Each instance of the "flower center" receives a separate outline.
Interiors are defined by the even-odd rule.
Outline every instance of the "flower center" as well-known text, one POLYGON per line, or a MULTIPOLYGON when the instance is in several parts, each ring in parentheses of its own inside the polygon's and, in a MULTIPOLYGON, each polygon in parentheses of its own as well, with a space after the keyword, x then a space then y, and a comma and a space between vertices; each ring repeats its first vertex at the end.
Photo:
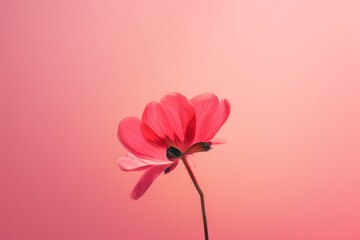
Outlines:
POLYGON ((170 146, 167 148, 166 153, 168 160, 173 161, 176 159, 180 158, 184 155, 191 154, 198 152, 205 152, 210 150, 211 148, 211 142, 199 142, 194 144, 190 147, 183 153, 178 149, 174 147, 170 146))
POLYGON ((175 162, 173 164, 164 170, 165 175, 166 174, 173 170, 177 165, 178 161, 174 161, 176 160, 188 154, 192 154, 198 152, 202 152, 209 151, 211 148, 211 142, 199 142, 194 144, 190 147, 183 153, 178 149, 174 147, 170 146, 167 148, 166 152, 166 156, 169 161, 173 161, 175 162))

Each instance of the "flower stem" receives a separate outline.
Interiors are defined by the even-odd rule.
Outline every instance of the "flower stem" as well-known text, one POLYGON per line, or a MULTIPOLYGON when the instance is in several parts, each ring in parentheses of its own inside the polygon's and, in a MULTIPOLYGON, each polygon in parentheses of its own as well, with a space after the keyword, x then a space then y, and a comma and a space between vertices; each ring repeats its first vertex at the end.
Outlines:
POLYGON ((203 222, 204 228, 205 240, 208 240, 209 239, 208 232, 207 221, 206 217, 205 204, 204 195, 201 189, 193 172, 186 158, 184 157, 181 158, 188 172, 195 187, 199 194, 201 202, 201 206, 203 222))

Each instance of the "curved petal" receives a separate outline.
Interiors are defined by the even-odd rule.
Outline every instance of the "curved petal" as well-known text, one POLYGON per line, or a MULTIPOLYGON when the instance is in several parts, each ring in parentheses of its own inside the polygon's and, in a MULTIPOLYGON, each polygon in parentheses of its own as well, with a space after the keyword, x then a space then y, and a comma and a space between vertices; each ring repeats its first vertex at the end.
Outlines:
POLYGON ((218 131, 227 119, 230 113, 230 104, 228 100, 224 99, 219 102, 217 96, 211 93, 206 93, 197 96, 191 99, 195 110, 197 122, 196 125, 196 132, 194 142, 206 142, 213 138, 218 131))
POLYGON ((139 199, 147 190, 154 181, 168 166, 166 165, 161 165, 159 166, 154 166, 146 170, 145 172, 135 186, 131 194, 131 197, 135 200, 139 199))
POLYGON ((161 99, 160 103, 152 102, 147 105, 142 116, 142 121, 153 130, 156 135, 163 139, 164 144, 168 146, 173 146, 183 151, 187 149, 191 144, 195 135, 196 121, 196 117, 194 109, 190 101, 182 95, 178 93, 171 93, 166 95, 161 99))
POLYGON ((166 148, 155 144, 152 144, 145 139, 142 133, 141 128, 141 120, 135 117, 127 117, 122 120, 119 124, 118 131, 118 138, 122 144, 126 147, 129 152, 140 158, 156 160, 161 161, 168 161, 166 157, 166 148))
POLYGON ((155 165, 164 165, 169 166, 173 164, 171 161, 163 162, 162 162, 151 160, 142 159, 138 158, 134 155, 129 153, 124 157, 119 158, 118 163, 119 166, 121 170, 126 171, 138 171, 142 170, 147 169, 155 165))
MULTIPOLYGON (((172 144, 168 141, 174 138, 174 131, 171 127, 169 123, 164 110, 160 103, 154 102, 150 102, 145 108, 142 116, 142 120, 145 125, 143 128, 143 133, 146 132, 150 132, 145 126, 148 126, 153 132, 155 134, 161 139, 162 139, 162 142, 168 146, 172 144)), ((144 134, 145 138, 148 140, 153 141, 157 141, 156 137, 152 134, 144 134)))

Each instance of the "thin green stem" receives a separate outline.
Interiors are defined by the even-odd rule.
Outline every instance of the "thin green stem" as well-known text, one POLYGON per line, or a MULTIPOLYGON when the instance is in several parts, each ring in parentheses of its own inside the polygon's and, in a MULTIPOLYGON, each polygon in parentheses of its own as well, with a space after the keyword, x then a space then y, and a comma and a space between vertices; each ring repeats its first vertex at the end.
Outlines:
POLYGON ((209 239, 208 232, 207 222, 206 215, 205 206, 205 202, 204 195, 201 189, 193 172, 186 158, 187 157, 183 157, 181 158, 188 172, 195 187, 199 194, 201 202, 201 206, 203 222, 204 228, 205 240, 208 240, 209 239))

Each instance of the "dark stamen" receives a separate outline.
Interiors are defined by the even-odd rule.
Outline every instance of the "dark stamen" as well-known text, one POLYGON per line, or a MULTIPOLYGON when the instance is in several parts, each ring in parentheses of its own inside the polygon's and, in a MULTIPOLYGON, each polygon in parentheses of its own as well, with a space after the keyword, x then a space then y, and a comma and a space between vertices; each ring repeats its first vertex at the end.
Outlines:
POLYGON ((172 167, 172 166, 169 167, 164 170, 165 175, 166 174, 169 173, 172 167))
POLYGON ((186 152, 186 154, 192 154, 198 152, 205 152, 210 150, 211 148, 211 144, 213 143, 209 142, 200 142, 193 144, 186 152))
POLYGON ((180 158, 182 155, 181 151, 174 147, 171 147, 171 146, 167 148, 166 155, 168 159, 168 160, 172 161, 176 159, 176 158, 180 158))

